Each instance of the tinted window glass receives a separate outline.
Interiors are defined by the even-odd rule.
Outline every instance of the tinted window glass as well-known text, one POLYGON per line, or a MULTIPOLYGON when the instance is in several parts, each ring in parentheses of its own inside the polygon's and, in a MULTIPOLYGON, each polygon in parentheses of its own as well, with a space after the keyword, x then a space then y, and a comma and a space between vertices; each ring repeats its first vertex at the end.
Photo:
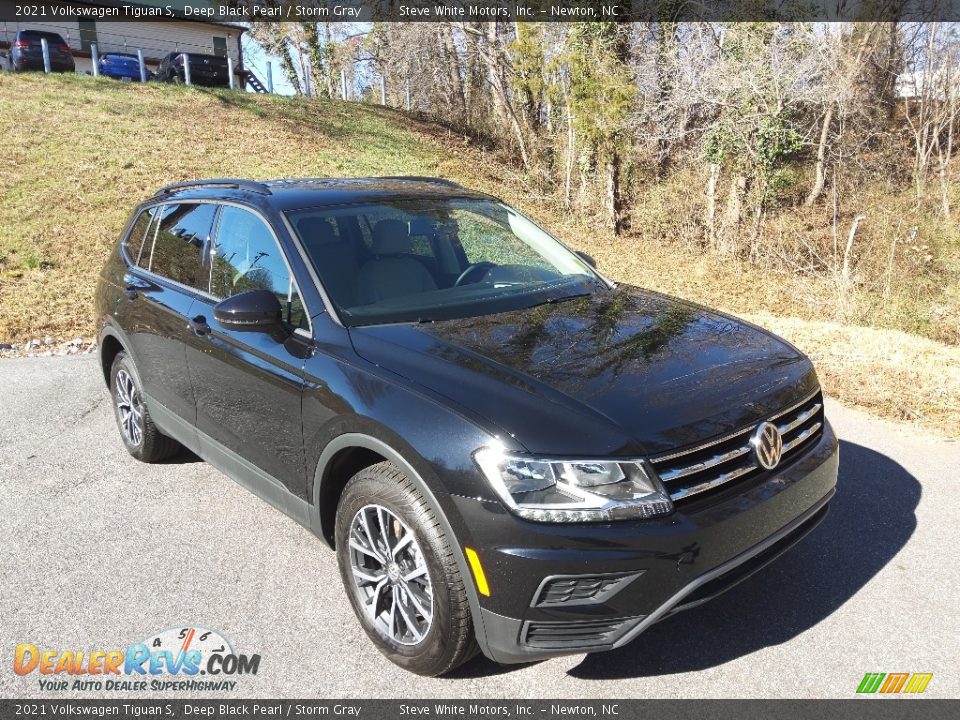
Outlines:
POLYGON ((436 320, 468 317, 527 307, 604 290, 606 286, 583 261, 526 218, 507 206, 495 201, 452 198, 447 200, 422 198, 343 207, 309 209, 290 213, 290 218, 324 286, 347 325, 436 320), (356 235, 359 254, 330 231, 335 226, 342 229, 352 224, 360 231, 356 235))
POLYGON ((365 246, 373 253, 374 229, 381 220, 398 220, 408 227, 410 243, 404 250, 407 254, 429 257, 434 255, 431 238, 434 231, 432 218, 416 213, 411 207, 409 211, 399 207, 386 206, 370 207, 367 213, 359 217, 361 234, 365 246))
POLYGON ((199 289, 206 289, 207 284, 202 272, 201 259, 203 246, 210 234, 217 206, 210 204, 181 204, 165 206, 159 224, 159 229, 153 241, 153 249, 149 269, 153 272, 185 285, 199 289))
POLYGON ((150 239, 147 243, 147 249, 149 254, 149 248, 152 237, 148 231, 153 220, 153 216, 156 209, 152 208, 140 213, 124 240, 124 247, 129 257, 134 264, 140 264, 141 253, 145 242, 149 235, 150 239))
POLYGON ((224 298, 254 289, 266 289, 275 293, 284 308, 284 320, 295 327, 306 328, 306 320, 299 294, 281 252, 270 230, 260 218, 251 212, 232 206, 224 206, 222 212, 216 238, 210 254, 209 273, 209 293, 215 297, 224 298))
POLYGON ((61 35, 52 32, 31 30, 28 30, 19 32, 19 39, 27 41, 33 44, 40 44, 41 39, 47 39, 48 44, 57 44, 62 45, 66 44, 61 35))
POLYGON ((552 266, 550 261, 522 235, 517 232, 515 225, 502 223, 498 218, 469 209, 458 209, 452 211, 452 217, 456 220, 459 231, 459 240, 469 263, 491 262, 497 265, 512 265, 539 268, 549 270, 552 266))

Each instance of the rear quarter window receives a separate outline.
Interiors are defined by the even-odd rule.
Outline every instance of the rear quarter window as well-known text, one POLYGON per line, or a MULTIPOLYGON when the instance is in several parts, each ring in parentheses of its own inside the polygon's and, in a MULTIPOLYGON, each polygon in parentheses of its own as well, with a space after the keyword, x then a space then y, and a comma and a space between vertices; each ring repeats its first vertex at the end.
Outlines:
MULTIPOLYGON (((206 280, 202 268, 202 255, 204 243, 209 239, 217 206, 213 204, 184 204, 164 205, 152 243, 148 270, 156 274, 189 287, 206 290, 206 280)), ((145 249, 141 256, 141 267, 146 253, 145 249)))
POLYGON ((150 243, 148 237, 152 238, 151 230, 158 208, 150 208, 141 212, 125 236, 122 243, 124 250, 132 263, 139 265, 144 246, 147 245, 148 255, 150 243))

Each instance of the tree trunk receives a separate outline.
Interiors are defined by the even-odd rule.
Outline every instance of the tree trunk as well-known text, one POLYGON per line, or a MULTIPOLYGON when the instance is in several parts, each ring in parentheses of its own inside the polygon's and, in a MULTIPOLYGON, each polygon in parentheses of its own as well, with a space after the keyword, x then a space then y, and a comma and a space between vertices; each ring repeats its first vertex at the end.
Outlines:
POLYGON ((439 29, 440 37, 445 56, 445 64, 448 70, 449 81, 453 95, 453 105, 460 121, 465 121, 467 113, 467 104, 464 86, 460 71, 459 57, 455 47, 451 26, 447 23, 441 23, 439 29))
POLYGON ((495 103, 503 118, 510 126, 516 138, 523 165, 525 170, 530 170, 530 161, 523 129, 511 101, 502 72, 504 66, 496 22, 491 22, 486 33, 487 47, 480 50, 480 56, 485 66, 490 84, 494 92, 495 103))
POLYGON ((954 86, 949 89, 947 120, 946 147, 938 146, 939 152, 939 173, 941 185, 941 208, 944 218, 949 222, 951 218, 950 197, 951 179, 950 164, 953 153, 955 127, 958 117, 958 105, 957 90, 954 86))
POLYGON ((569 97, 565 91, 564 95, 566 104, 567 130, 567 148, 565 168, 564 193, 565 207, 569 209, 571 202, 571 181, 575 152, 575 136, 573 122, 573 117, 570 108, 569 101, 569 97))
POLYGON ((716 163, 711 163, 709 169, 709 173, 706 192, 706 218, 707 240, 708 244, 712 249, 717 250, 716 217, 716 191, 717 183, 720 173, 720 165, 716 163))
POLYGON ((815 168, 815 177, 813 185, 804 203, 805 206, 812 206, 819 197, 823 190, 825 182, 825 157, 828 137, 834 109, 834 102, 830 101, 823 119, 816 157, 815 168))
POLYGON ((748 178, 743 175, 735 175, 731 181, 719 249, 721 254, 734 256, 737 252, 743 207, 743 198, 748 188, 748 178))
POLYGON ((329 99, 334 99, 334 94, 332 56, 330 33, 328 23, 324 22, 320 24, 323 30, 322 34, 324 51, 326 55, 325 72, 326 94, 329 99))
POLYGON ((614 235, 619 235, 622 231, 623 225, 620 180, 620 158, 618 152, 612 152, 606 164, 607 193, 607 206, 610 225, 614 235))

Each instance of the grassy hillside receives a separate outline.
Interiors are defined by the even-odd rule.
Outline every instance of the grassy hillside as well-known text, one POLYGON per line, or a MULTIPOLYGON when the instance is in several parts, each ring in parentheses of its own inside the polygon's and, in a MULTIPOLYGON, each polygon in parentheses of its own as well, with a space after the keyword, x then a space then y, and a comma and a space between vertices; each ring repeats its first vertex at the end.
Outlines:
POLYGON ((296 99, 158 85, 137 86, 86 77, 0 74, 0 127, 5 128, 0 175, 0 341, 22 341, 48 335, 63 338, 92 334, 91 299, 98 270, 133 206, 164 183, 210 176, 272 177, 401 174, 441 175, 501 196, 532 215, 572 245, 596 256, 602 269, 616 279, 676 294, 748 317, 788 337, 815 358, 827 391, 846 402, 960 436, 960 349, 906 333, 819 322, 831 290, 821 281, 771 274, 746 264, 723 262, 682 245, 645 239, 643 227, 618 241, 531 193, 511 160, 474 146, 445 130, 393 110, 351 103, 296 99))

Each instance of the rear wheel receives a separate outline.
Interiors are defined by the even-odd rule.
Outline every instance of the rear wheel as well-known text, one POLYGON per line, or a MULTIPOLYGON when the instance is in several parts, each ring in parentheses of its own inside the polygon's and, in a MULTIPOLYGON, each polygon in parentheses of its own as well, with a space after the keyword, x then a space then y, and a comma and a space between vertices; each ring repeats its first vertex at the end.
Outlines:
POLYGON ((181 449, 181 444, 160 432, 153 422, 143 398, 138 374, 131 359, 125 352, 119 352, 115 358, 111 368, 111 381, 110 386, 116 420, 121 437, 128 452, 134 457, 144 462, 157 462, 174 454, 181 449))
POLYGON ((335 536, 340 573, 354 610, 366 634, 386 657, 399 666, 421 675, 436 676, 450 671, 473 657, 478 651, 474 638, 471 614, 464 584, 449 541, 436 517, 414 484, 394 465, 384 462, 362 470, 349 481, 342 495, 336 518, 335 536))

